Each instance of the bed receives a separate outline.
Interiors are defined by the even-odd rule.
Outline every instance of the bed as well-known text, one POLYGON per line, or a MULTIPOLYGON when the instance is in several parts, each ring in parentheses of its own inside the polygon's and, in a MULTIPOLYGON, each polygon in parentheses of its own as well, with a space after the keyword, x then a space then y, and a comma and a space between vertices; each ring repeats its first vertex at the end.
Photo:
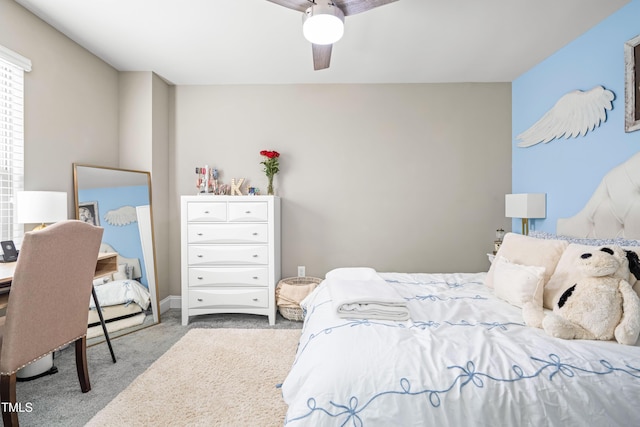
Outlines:
MULTIPOLYGON (((139 259, 125 257, 119 254, 117 258, 118 271, 114 274, 96 279, 94 285, 108 332, 110 333, 143 324, 150 308, 150 294, 147 288, 138 281, 142 274, 139 259)), ((94 301, 92 296, 89 308, 87 338, 93 338, 104 334, 94 301)), ((109 243, 103 243, 99 252, 117 252, 109 243)))
MULTIPOLYGON (((478 426, 501 425, 624 426, 637 425, 640 418, 640 345, 622 345, 612 341, 565 340, 549 337, 544 330, 525 326, 519 301, 505 297, 504 290, 515 279, 500 269, 494 262, 488 272, 449 274, 381 273, 365 268, 335 270, 302 302, 305 318, 295 361, 282 386, 283 397, 288 406, 285 426, 478 426), (382 316, 338 315, 335 286, 348 284, 349 280, 362 284, 382 281, 405 302, 410 314, 409 320, 389 320, 382 316)), ((497 255, 528 267, 544 267, 537 279, 544 281, 544 293, 531 283, 521 285, 542 300, 552 301, 563 290, 559 284, 567 264, 566 259, 586 245, 620 244, 640 253, 637 215, 622 215, 619 210, 637 206, 637 184, 633 201, 621 203, 615 199, 617 191, 598 190, 582 212, 573 219, 559 220, 558 233, 567 232, 570 236, 554 236, 541 233, 537 236, 507 235, 497 255), (547 289, 549 283, 557 285, 547 289)), ((640 184, 640 167, 630 171, 625 164, 609 172, 602 185, 620 188, 622 179, 640 184)))

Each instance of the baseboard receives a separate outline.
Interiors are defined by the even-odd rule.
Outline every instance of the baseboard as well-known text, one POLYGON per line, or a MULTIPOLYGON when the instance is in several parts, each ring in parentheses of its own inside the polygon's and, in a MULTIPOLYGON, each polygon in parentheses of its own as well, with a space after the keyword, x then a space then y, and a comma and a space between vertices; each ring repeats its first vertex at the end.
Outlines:
POLYGON ((160 301, 160 314, 164 313, 170 309, 180 309, 181 307, 181 297, 179 296, 169 296, 160 301))

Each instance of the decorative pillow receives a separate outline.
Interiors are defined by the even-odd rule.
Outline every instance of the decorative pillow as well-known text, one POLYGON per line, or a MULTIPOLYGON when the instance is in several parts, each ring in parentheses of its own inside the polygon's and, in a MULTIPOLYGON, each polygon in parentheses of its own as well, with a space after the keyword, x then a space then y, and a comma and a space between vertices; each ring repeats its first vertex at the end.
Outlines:
POLYGON ((94 278, 93 284, 96 286, 102 285, 110 282, 114 280, 113 278, 113 274, 108 274, 110 275, 103 276, 99 278, 95 279, 94 278))
POLYGON ((102 278, 94 279, 93 281, 93 285, 95 286, 99 286, 109 282, 109 278, 105 277, 100 277, 102 278))
POLYGON ((134 274, 134 266, 126 264, 125 270, 126 278, 130 280, 134 278, 133 276, 134 274))
POLYGON ((118 267, 118 271, 113 274, 113 279, 116 280, 126 280, 130 278, 128 277, 127 276, 127 271, 126 273, 127 268, 127 264, 119 264, 118 267))
MULTIPOLYGON (((548 239, 539 239, 514 233, 507 233, 504 237, 503 242, 495 256, 501 256, 509 260, 510 262, 526 266, 537 266, 545 268, 544 279, 545 285, 553 273, 560 258, 563 252, 568 245, 567 241, 548 239)), ((494 288, 493 279, 496 264, 494 262, 491 266, 486 276, 485 283, 490 288, 494 288)))
POLYGON ((525 303, 532 301, 538 306, 542 303, 544 284, 545 268, 536 266, 527 266, 513 263, 501 256, 497 256, 494 262, 495 266, 493 282, 495 295, 499 298, 504 300, 515 306, 522 308, 525 303))

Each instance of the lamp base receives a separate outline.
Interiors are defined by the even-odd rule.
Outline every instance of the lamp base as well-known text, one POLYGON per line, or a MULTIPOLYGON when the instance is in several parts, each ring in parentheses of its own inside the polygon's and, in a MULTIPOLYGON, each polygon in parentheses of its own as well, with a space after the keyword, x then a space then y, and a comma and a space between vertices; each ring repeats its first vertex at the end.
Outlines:
POLYGON ((42 224, 35 227, 32 231, 38 231, 43 229, 47 227, 46 226, 43 222, 42 224))
POLYGON ((57 367, 53 365, 53 355, 52 353, 36 361, 31 363, 17 371, 16 376, 16 381, 20 382, 25 381, 29 381, 48 375, 54 374, 58 372, 57 367))
POLYGON ((522 235, 528 235, 529 233, 529 225, 528 218, 522 218, 522 235))

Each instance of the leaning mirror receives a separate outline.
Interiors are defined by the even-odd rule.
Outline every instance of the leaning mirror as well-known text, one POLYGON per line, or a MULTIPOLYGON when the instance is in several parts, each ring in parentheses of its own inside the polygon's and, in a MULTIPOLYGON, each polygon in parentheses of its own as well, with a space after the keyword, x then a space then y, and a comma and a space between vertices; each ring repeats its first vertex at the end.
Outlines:
MULTIPOLYGON (((160 321, 157 291, 154 241, 151 208, 151 181, 149 172, 77 164, 73 164, 76 218, 104 228, 101 252, 117 252, 117 272, 94 281, 98 302, 101 307, 110 338, 120 336, 147 327, 160 321)), ((88 344, 94 344, 104 341, 103 329, 92 300, 91 309, 89 313, 88 344)))

